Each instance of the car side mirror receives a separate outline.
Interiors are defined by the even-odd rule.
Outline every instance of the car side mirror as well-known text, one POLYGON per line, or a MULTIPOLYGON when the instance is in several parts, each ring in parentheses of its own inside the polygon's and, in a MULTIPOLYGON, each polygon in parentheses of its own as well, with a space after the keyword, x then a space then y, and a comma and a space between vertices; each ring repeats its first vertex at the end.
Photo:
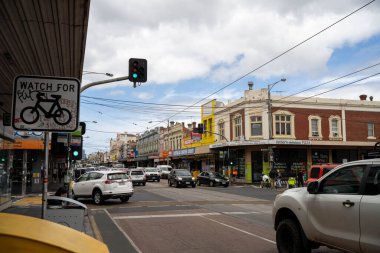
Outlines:
POLYGON ((309 183, 307 187, 307 191, 311 194, 315 194, 318 193, 318 185, 319 185, 318 181, 314 181, 314 182, 309 183))

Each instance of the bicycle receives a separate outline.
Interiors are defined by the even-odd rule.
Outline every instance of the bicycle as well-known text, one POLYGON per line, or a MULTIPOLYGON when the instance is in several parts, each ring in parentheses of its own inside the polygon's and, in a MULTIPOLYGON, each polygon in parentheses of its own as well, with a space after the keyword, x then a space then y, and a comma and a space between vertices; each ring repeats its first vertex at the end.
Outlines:
POLYGON ((40 117, 39 110, 43 112, 46 118, 53 118, 55 122, 59 125, 64 125, 68 124, 71 120, 72 116, 69 110, 61 107, 59 103, 59 99, 61 98, 61 95, 51 95, 52 99, 47 98, 43 98, 44 94, 39 92, 37 95, 37 101, 35 105, 26 107, 20 112, 21 119, 28 124, 33 124, 38 121, 39 117, 40 117), (40 104, 42 102, 46 102, 51 103, 51 107, 50 107, 49 111, 45 110, 40 104))

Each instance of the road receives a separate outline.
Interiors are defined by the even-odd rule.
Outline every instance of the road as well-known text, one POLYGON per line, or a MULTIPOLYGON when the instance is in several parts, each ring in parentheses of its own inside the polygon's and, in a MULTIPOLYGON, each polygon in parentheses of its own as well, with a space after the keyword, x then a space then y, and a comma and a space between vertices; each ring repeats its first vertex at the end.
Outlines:
MULTIPOLYGON (((136 186, 134 196, 126 203, 122 203, 118 200, 107 200, 103 206, 95 206, 89 201, 84 202, 89 206, 96 233, 109 247, 112 253, 121 252, 142 252, 146 253, 153 252, 219 252, 277 252, 276 244, 271 215, 273 201, 278 191, 267 189, 262 189, 251 186, 234 186, 226 188, 218 187, 213 188, 205 186, 193 188, 180 188, 168 187, 166 180, 159 182, 149 183, 145 186, 136 186), (112 226, 121 232, 117 235, 109 230, 112 226), (127 237, 130 245, 123 243, 127 237)), ((312 252, 339 252, 323 247, 312 252)))

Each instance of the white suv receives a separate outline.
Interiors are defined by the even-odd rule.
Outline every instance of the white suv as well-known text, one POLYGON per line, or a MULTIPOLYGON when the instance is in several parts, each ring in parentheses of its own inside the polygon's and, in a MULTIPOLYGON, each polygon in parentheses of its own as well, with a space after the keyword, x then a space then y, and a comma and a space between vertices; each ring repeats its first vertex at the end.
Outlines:
POLYGON ((120 198, 121 202, 127 202, 133 194, 133 187, 132 182, 128 174, 122 171, 92 171, 84 174, 76 180, 73 185, 72 194, 74 199, 81 198, 92 198, 95 204, 101 204, 104 200, 112 198, 120 198))
POLYGON ((156 168, 160 170, 161 170, 161 178, 168 178, 168 176, 170 172, 172 169, 172 167, 168 165, 157 165, 156 168))
POLYGON ((310 252, 311 248, 317 248, 321 245, 352 252, 380 252, 380 159, 362 160, 343 164, 337 167, 316 181, 309 184, 307 188, 300 188, 290 189, 281 194, 277 195, 273 209, 273 218, 277 244, 278 252, 310 252))

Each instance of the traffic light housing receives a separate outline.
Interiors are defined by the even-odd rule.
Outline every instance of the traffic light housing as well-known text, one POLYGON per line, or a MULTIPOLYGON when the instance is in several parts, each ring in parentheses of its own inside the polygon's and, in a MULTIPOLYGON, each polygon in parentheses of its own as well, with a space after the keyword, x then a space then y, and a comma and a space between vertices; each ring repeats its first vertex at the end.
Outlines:
MULTIPOLYGON (((82 158, 82 151, 83 145, 82 147, 83 140, 84 139, 80 136, 76 142, 74 144, 73 142, 70 145, 70 150, 69 152, 70 160, 81 160, 82 158), (79 143, 79 139, 80 137, 80 142, 79 143)), ((75 137, 72 137, 72 142, 73 140, 74 138, 75 137)))
POLYGON ((134 83, 142 83, 147 81, 147 60, 145 59, 132 58, 130 59, 129 60, 129 73, 128 80, 134 83))

